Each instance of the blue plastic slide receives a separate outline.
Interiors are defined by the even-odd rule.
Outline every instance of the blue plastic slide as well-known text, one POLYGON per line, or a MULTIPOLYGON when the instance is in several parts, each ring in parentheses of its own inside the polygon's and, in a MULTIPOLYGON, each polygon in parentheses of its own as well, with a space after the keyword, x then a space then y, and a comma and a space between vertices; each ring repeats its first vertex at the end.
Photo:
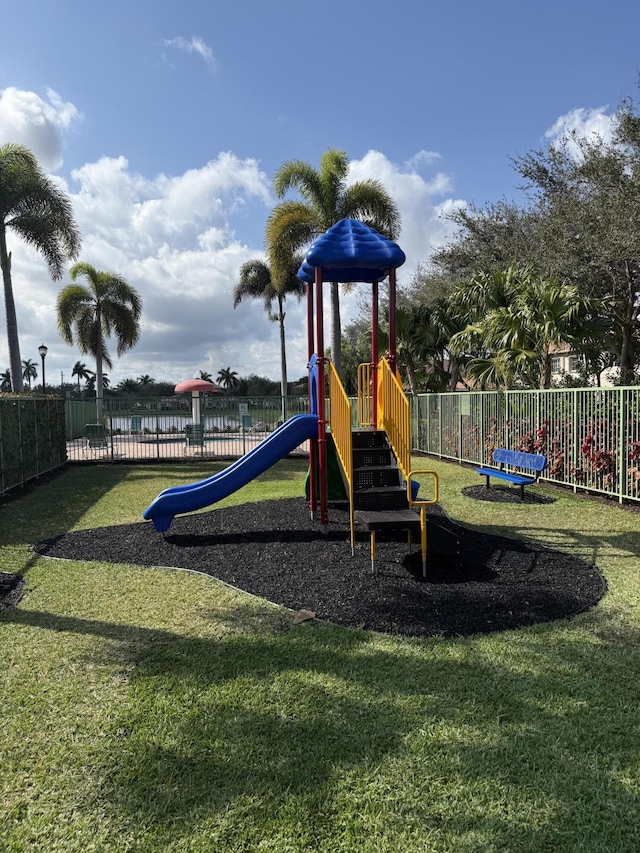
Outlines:
POLYGON ((316 438, 318 419, 315 414, 295 415, 287 420, 261 442, 227 468, 211 477, 195 483, 167 488, 159 494, 143 513, 144 518, 153 521, 156 530, 163 532, 168 529, 175 515, 197 510, 221 500, 245 485, 292 451, 305 440, 316 438))

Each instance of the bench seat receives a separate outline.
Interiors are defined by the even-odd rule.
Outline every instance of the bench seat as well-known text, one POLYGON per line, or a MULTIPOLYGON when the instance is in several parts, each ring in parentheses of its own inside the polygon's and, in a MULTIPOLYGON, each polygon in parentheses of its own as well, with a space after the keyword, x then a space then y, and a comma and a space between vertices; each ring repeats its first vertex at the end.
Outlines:
POLYGON ((547 461, 546 457, 541 454, 528 453, 520 451, 514 451, 503 448, 497 448, 493 451, 492 458, 495 463, 500 466, 496 468, 482 467, 476 469, 476 473, 486 478, 486 487, 490 489, 490 478, 500 479, 520 487, 520 498, 524 500, 524 487, 537 483, 541 471, 546 467, 547 461), (505 470, 505 466, 530 471, 533 476, 519 471, 511 471, 505 470))
POLYGON ((537 481, 532 477, 525 476, 518 474, 514 474, 494 468, 476 468, 476 473, 489 477, 499 478, 517 485, 528 485, 533 484, 537 481))

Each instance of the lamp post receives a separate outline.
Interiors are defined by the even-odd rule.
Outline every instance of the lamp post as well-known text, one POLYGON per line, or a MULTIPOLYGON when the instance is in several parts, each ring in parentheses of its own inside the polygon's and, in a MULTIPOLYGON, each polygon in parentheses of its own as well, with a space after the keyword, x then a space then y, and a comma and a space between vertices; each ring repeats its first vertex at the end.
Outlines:
POLYGON ((42 365, 42 390, 44 395, 46 386, 45 383, 45 358, 49 349, 43 344, 41 344, 38 349, 38 351, 41 357, 42 365))

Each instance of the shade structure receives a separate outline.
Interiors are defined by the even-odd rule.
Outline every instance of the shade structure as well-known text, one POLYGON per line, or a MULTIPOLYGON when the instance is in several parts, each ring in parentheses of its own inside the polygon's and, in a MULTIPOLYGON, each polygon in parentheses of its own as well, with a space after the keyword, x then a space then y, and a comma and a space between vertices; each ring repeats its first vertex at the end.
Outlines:
POLYGON ((209 381, 195 378, 182 381, 175 386, 174 391, 177 393, 190 392, 192 396, 192 416, 194 424, 200 424, 200 392, 217 392, 221 390, 220 388, 209 381))
POLYGON ((209 381, 201 379, 194 379, 196 378, 182 381, 175 386, 174 393, 189 392, 216 392, 220 390, 218 386, 209 381))
POLYGON ((322 281, 363 282, 377 282, 385 278, 390 268, 397 268, 405 262, 406 256, 400 247, 373 228, 358 220, 346 218, 334 224, 311 245, 298 272, 298 278, 308 283, 314 282, 314 272, 316 267, 322 268, 322 281))

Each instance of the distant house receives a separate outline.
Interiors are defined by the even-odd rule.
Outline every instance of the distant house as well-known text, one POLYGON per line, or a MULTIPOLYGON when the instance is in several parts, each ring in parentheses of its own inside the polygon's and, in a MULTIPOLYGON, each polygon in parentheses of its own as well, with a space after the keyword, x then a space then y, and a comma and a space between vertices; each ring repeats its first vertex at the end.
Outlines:
MULTIPOLYGON (((551 347, 551 377, 554 384, 559 384, 564 376, 569 376, 575 379, 579 378, 583 375, 584 367, 584 356, 575 352, 568 343, 551 347)), ((600 379, 600 387, 612 387, 614 383, 611 378, 609 369, 602 371, 600 379)))

